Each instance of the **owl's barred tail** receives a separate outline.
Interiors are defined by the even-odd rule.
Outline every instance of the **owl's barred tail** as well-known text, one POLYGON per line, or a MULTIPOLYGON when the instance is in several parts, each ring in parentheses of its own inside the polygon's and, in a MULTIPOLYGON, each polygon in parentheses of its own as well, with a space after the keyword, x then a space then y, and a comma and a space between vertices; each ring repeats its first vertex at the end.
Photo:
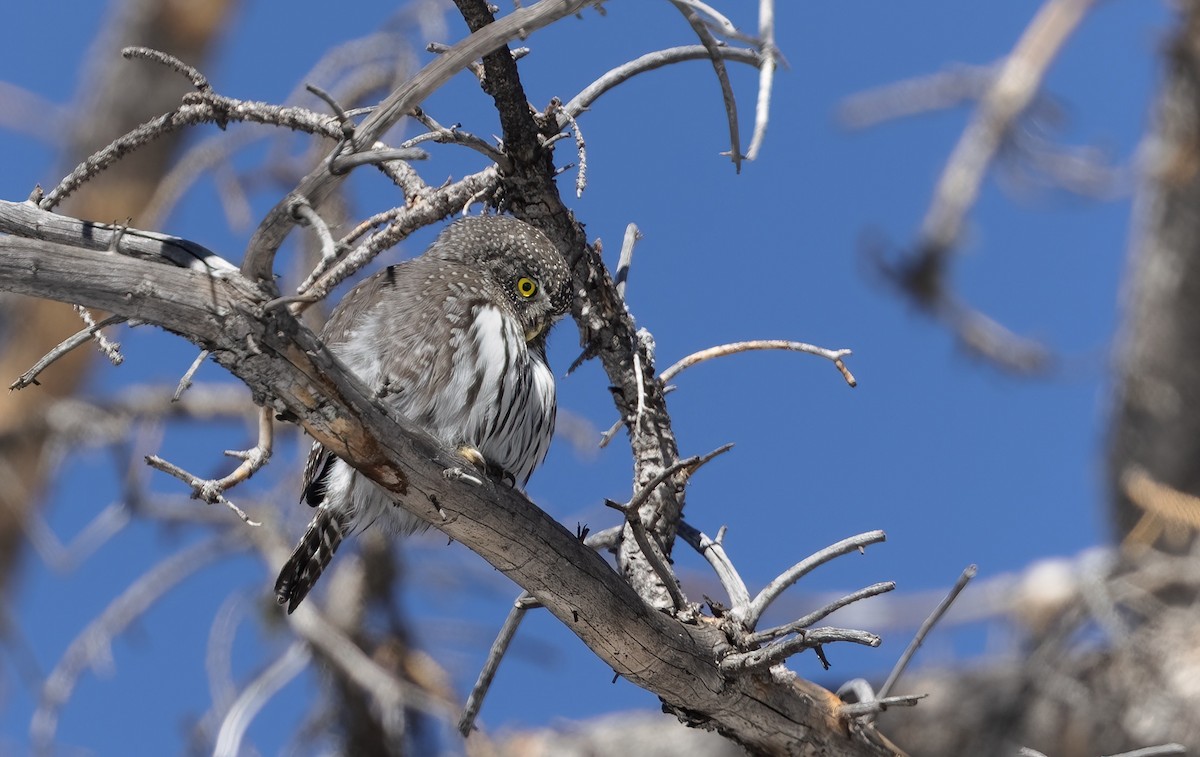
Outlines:
POLYGON ((275 585, 276 600, 281 605, 287 605, 287 611, 290 615, 307 595, 331 560, 347 531, 347 525, 334 513, 324 508, 318 508, 317 513, 281 571, 275 585))

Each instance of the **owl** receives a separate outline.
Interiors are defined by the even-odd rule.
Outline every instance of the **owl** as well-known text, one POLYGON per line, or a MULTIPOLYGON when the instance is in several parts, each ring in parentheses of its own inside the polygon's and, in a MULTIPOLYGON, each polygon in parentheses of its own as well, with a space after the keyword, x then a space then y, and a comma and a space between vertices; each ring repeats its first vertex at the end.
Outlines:
MULTIPOLYGON (((395 410, 489 474, 523 485, 546 456, 554 430, 556 410, 555 382, 545 356, 547 331, 569 308, 572 297, 570 271, 550 240, 536 228, 508 216, 484 216, 460 220, 447 227, 420 257, 386 268, 357 286, 338 304, 321 334, 324 342, 346 367, 395 410)), ((345 536, 374 524, 401 536, 425 528, 425 524, 394 503, 394 496, 360 474, 320 444, 314 442, 304 473, 302 500, 317 511, 274 585, 277 599, 291 613, 311 590, 345 536)))

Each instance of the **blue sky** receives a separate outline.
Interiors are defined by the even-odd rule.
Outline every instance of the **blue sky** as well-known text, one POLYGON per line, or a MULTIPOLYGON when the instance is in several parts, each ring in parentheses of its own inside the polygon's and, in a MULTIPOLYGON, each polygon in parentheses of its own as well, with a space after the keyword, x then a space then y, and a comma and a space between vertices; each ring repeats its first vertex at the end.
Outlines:
MULTIPOLYGON (((947 586, 969 562, 979 563, 981 579, 1018 569, 1043 556, 1072 555, 1106 540, 1101 459, 1110 390, 1108 370, 1129 230, 1129 197, 1094 202, 1047 190, 1012 192, 992 176, 972 214, 954 282, 961 295, 1019 333, 1043 339, 1071 368, 1046 379, 1015 379, 979 363, 888 289, 861 253, 864 239, 884 239, 893 251, 912 244, 934 183, 970 112, 966 106, 851 133, 838 126, 834 110, 851 93, 958 64, 988 64, 1010 50, 1038 3, 893 2, 779 3, 777 41, 790 66, 778 74, 768 139, 758 161, 732 170, 719 91, 709 65, 692 63, 650 73, 605 96, 579 121, 588 145, 589 184, 582 198, 567 200, 613 266, 626 223, 642 228, 627 297, 636 320, 655 335, 660 369, 707 345, 752 338, 793 339, 853 350, 854 391, 821 359, 763 352, 703 364, 679 376, 669 402, 682 452, 703 453, 732 440, 736 449, 695 476, 688 497, 687 519, 710 534, 728 524, 727 548, 753 591, 803 555, 853 533, 884 528, 889 542, 815 572, 799 589, 788 614, 805 612, 804 597, 890 579, 904 592, 947 586)), ((232 594, 247 608, 234 645, 234 669, 241 682, 282 651, 287 640, 262 631, 255 604, 274 579, 258 562, 239 557, 206 569, 164 599, 114 645, 111 670, 85 675, 62 719, 60 739, 96 754, 126 754, 136 732, 139 753, 181 752, 185 724, 209 706, 204 660, 211 621, 232 594)), ((1116 0, 1096 6, 1053 67, 1046 86, 1065 116, 1055 138, 1105 148, 1116 161, 1129 162, 1144 129, 1170 19, 1162 4, 1116 0)), ((533 614, 502 671, 481 719, 488 728, 550 724, 618 709, 657 708, 655 698, 619 680, 549 616, 533 614)), ((135 577, 197 536, 134 523, 74 571, 59 572, 30 552, 21 587, 8 606, 40 671, 51 669, 73 637, 135 577)), ((284 15, 274 3, 248 2, 206 74, 223 94, 267 101, 282 99, 327 48, 370 32, 388 19, 394 4, 363 1, 332 15, 315 4, 284 15)), ((482 561, 432 534, 405 551, 405 565, 427 588, 405 594, 420 639, 465 693, 516 589, 482 561)), ((531 102, 568 99, 606 70, 650 50, 694 41, 684 19, 666 3, 616 1, 533 35, 521 69, 531 102)), ((0 78, 62 104, 73 95, 80 61, 106 12, 100 3, 25 4, 4 9, 11 39, 0 50, 0 78)), ((560 441, 529 487, 530 497, 569 526, 582 521, 597 529, 615 522, 602 500, 629 497, 629 451, 622 437, 595 455, 580 455, 560 441)), ((84 451, 72 457, 74 474, 52 487, 46 519, 64 542, 120 494, 106 452, 84 451)), ((179 339, 142 330, 121 333, 127 360, 119 369, 98 365, 90 392, 98 396, 145 382, 176 382, 195 354, 179 339)), ((221 223, 214 184, 203 181, 162 228, 237 259, 251 230, 221 223)), ((200 471, 220 471, 222 449, 249 445, 244 426, 172 425, 152 450, 200 471)), ((24 134, 0 131, 0 197, 23 200, 34 183, 57 182, 52 148, 24 134)), ((35 696, 5 651, 0 660, 0 751, 25 752, 35 696)), ((830 674, 802 655, 793 667, 827 684, 888 668, 909 637, 900 629, 888 631, 880 650, 830 648, 830 674)), ((432 116, 487 137, 498 131, 488 100, 465 74, 425 104, 432 116)), ((287 746, 315 676, 302 676, 256 719, 247 738, 268 755, 287 746)), ((560 406, 603 429, 615 418, 601 369, 591 363, 560 382, 560 406)), ((257 512, 298 526, 308 517, 287 474, 303 454, 290 436, 256 484, 277 493, 278 507, 257 512)), ((989 643, 983 633, 944 632, 922 659, 948 662, 978 653, 989 643)), ((431 183, 482 166, 461 148, 437 147, 421 169, 431 183)), ((560 377, 579 349, 573 325, 563 324, 552 337, 551 362, 560 377)), ((747 140, 757 80, 752 69, 731 68, 747 140)), ((677 558, 695 597, 714 590, 698 559, 681 551, 677 558)), ((369 179, 355 189, 371 210, 397 203, 400 195, 369 179)), ((178 483, 154 473, 151 488, 162 495, 182 493, 178 483)), ((391 256, 416 253, 432 237, 430 231, 391 256)), ((753 30, 752 3, 733 20, 753 30)), ((230 380, 210 363, 199 379, 230 380)), ((462 25, 451 15, 447 42, 461 37, 462 25)), ((263 193, 254 208, 265 211, 280 194, 263 193)), ((574 162, 568 142, 562 142, 557 163, 574 162)), ((575 173, 567 171, 560 186, 571 195, 575 173)))

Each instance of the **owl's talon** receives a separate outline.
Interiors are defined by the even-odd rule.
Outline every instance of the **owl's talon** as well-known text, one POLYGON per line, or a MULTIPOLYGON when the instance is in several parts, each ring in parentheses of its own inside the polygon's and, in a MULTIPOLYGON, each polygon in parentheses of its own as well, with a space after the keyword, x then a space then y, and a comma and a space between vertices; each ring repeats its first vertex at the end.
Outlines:
POLYGON ((514 475, 505 469, 489 464, 486 471, 489 476, 500 483, 506 485, 510 488, 516 488, 516 480, 514 475))
POLYGON ((453 481, 463 481, 478 486, 483 486, 483 480, 467 472, 459 467, 452 467, 443 471, 443 476, 446 480, 453 481))
POLYGON ((444 470, 443 476, 446 480, 453 481, 461 481, 478 486, 483 486, 483 480, 460 467, 455 466, 444 470))
POLYGON ((468 445, 464 445, 458 448, 458 453, 467 460, 477 469, 495 482, 506 485, 512 488, 516 488, 516 479, 514 475, 500 466, 492 463, 486 459, 478 449, 468 445))

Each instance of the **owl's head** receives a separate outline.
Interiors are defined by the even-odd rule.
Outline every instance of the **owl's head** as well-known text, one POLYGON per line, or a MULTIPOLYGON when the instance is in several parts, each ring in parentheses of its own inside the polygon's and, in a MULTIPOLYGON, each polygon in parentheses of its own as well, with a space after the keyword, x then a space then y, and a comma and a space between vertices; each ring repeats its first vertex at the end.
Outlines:
POLYGON ((543 336, 554 322, 569 310, 572 299, 571 275, 563 259, 547 236, 531 225, 507 216, 478 216, 459 220, 442 231, 430 251, 440 259, 465 263, 481 274, 508 303, 521 324, 528 342, 543 336))

